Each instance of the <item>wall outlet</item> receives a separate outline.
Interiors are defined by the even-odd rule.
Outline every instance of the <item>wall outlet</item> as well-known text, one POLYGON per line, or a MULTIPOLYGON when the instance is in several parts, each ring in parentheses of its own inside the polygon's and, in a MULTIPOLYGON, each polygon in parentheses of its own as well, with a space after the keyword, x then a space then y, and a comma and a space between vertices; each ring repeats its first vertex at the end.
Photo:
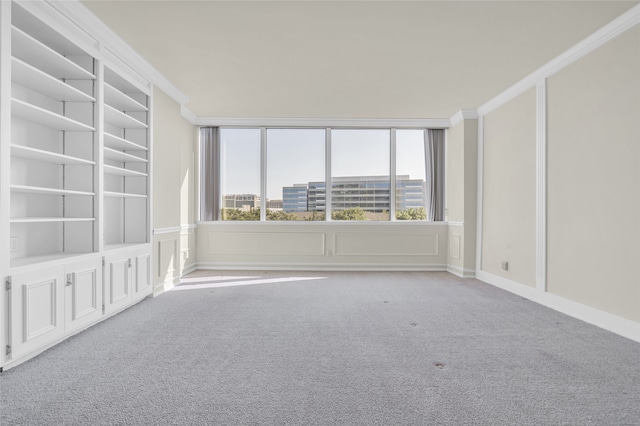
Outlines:
POLYGON ((501 266, 503 270, 508 271, 509 269, 509 262, 507 261, 502 261, 501 266))
POLYGON ((17 252, 18 250, 18 238, 16 237, 10 237, 10 252, 17 252))

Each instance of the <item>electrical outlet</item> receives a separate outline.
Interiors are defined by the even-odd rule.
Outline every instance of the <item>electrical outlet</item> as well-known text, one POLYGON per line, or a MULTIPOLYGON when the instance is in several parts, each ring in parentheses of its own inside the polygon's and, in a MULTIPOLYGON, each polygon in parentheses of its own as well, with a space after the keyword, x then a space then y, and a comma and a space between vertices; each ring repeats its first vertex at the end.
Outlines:
POLYGON ((17 252, 18 250, 18 238, 16 237, 10 237, 10 252, 17 252))
POLYGON ((509 269, 509 262, 507 261, 502 261, 502 262, 501 266, 503 270, 508 271, 509 269))

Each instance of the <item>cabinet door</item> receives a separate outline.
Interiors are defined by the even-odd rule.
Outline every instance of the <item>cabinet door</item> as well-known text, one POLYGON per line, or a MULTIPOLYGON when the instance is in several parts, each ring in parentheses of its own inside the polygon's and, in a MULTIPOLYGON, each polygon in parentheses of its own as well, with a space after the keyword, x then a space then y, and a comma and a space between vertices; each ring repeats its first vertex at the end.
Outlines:
POLYGON ((64 268, 60 266, 33 270, 12 275, 11 279, 12 283, 9 306, 11 322, 10 327, 11 357, 15 359, 31 351, 38 349, 63 336, 64 332, 64 268))
POLYGON ((109 314, 125 307, 130 304, 132 300, 131 271, 132 262, 128 253, 120 253, 113 255, 108 255, 104 257, 105 263, 103 284, 104 282, 104 308, 105 314, 109 314))
POLYGON ((139 299, 151 294, 152 289, 151 272, 151 254, 148 250, 136 252, 133 257, 135 269, 135 277, 133 287, 133 295, 134 299, 139 299))
POLYGON ((66 275, 65 298, 65 330, 69 332, 98 321, 102 314, 102 276, 101 269, 102 267, 100 258, 93 259, 68 265, 65 271, 66 275))

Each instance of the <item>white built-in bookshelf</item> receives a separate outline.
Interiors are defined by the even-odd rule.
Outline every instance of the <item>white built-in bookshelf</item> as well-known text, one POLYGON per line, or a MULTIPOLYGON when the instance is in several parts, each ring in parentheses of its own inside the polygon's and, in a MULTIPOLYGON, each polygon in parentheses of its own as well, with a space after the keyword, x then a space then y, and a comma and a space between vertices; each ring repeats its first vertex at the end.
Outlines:
POLYGON ((9 309, 0 310, 0 336, 4 349, 0 354, 0 368, 19 362, 82 328, 86 327, 132 304, 151 293, 151 268, 150 115, 151 85, 140 79, 140 73, 131 69, 112 55, 105 55, 91 34, 69 26, 69 20, 54 5, 44 2, 4 2, 0 3, 0 32, 2 36, 0 52, 0 84, 2 88, 0 144, 1 157, 0 192, 2 204, 0 233, 4 236, 0 250, 2 275, 6 286, 0 302, 9 309))

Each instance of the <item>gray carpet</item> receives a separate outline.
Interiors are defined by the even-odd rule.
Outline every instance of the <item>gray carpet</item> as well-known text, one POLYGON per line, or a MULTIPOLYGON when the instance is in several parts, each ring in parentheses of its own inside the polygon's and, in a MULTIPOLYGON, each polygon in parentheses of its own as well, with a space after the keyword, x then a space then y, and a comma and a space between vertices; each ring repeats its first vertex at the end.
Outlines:
POLYGON ((0 375, 0 424, 89 425, 447 425, 640 425, 640 345, 475 280, 463 280, 446 273, 380 273, 230 272, 198 271, 182 287, 141 303, 0 375), (207 276, 237 276, 226 280, 202 278, 207 276), (273 283, 268 280, 291 277, 297 278, 273 283), (230 280, 241 285, 228 286, 230 280))

